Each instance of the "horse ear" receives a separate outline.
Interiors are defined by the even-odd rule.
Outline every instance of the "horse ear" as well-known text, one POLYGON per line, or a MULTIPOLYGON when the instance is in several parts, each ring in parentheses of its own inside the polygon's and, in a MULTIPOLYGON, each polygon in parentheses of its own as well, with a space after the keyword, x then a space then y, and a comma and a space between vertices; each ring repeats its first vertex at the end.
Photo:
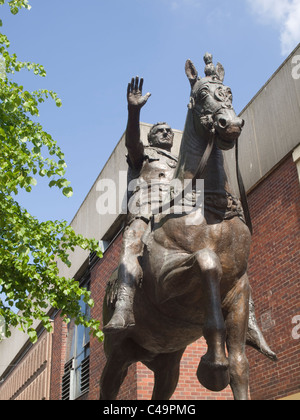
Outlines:
POLYGON ((216 68, 216 74, 219 80, 223 83, 225 75, 225 70, 223 66, 221 65, 223 64, 217 63, 216 68))
POLYGON ((198 77, 198 73, 194 65, 189 58, 186 62, 185 67, 185 71, 188 78, 192 88, 196 82, 198 77))

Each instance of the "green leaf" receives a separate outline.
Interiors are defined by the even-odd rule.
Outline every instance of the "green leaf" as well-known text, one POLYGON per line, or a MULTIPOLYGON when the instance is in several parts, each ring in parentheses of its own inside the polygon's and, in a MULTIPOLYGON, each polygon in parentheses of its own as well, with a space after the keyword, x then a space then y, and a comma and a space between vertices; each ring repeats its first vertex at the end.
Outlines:
POLYGON ((38 339, 37 334, 35 330, 29 330, 28 333, 28 335, 30 339, 33 344, 36 343, 38 339))
POLYGON ((70 185, 70 181, 66 180, 68 179, 61 178, 63 179, 59 179, 57 182, 57 186, 60 188, 64 187, 68 187, 70 185))
POLYGON ((94 307, 94 300, 93 299, 89 299, 87 303, 90 307, 94 307))
POLYGON ((62 105, 62 103, 61 99, 57 99, 55 100, 56 104, 57 107, 61 107, 62 105))
POLYGON ((98 338, 98 340, 102 341, 104 337, 104 336, 103 332, 99 330, 100 331, 96 331, 94 334, 94 336, 98 338))
POLYGON ((38 185, 37 184, 37 180, 34 178, 30 177, 29 180, 30 184, 34 186, 38 185))
POLYGON ((41 150, 41 148, 36 146, 33 148, 33 152, 36 154, 40 154, 41 150))
POLYGON ((29 252, 30 251, 28 247, 24 245, 21 245, 18 249, 19 254, 22 255, 27 255, 29 252))
POLYGON ((67 187, 63 189, 63 194, 67 197, 69 198, 72 197, 73 193, 73 189, 71 187, 67 187))

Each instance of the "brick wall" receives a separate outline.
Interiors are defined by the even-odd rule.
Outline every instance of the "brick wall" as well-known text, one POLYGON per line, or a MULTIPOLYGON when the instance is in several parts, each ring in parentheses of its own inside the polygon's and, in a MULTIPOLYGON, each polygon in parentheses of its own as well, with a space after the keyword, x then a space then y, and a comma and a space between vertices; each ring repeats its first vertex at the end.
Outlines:
POLYGON ((17 364, 15 368, 8 377, 2 386, 0 386, 0 400, 49 400, 49 394, 52 348, 51 344, 53 334, 44 331, 40 337, 37 343, 32 346, 24 356, 17 364))
POLYGON ((52 400, 60 400, 62 392, 62 379, 64 371, 64 367, 66 360, 66 352, 67 330, 67 325, 63 321, 61 317, 57 314, 54 321, 54 328, 52 344, 52 358, 51 375, 50 398, 52 400))
POLYGON ((279 361, 275 364, 251 349, 248 354, 250 365, 250 386, 252 399, 277 399, 300 391, 300 340, 293 339, 292 334, 293 325, 292 320, 296 315, 300 315, 300 278, 299 274, 300 260, 300 189, 296 167, 290 156, 249 195, 249 203, 254 226, 253 244, 249 266, 249 276, 256 306, 256 315, 269 344, 279 357, 279 361))

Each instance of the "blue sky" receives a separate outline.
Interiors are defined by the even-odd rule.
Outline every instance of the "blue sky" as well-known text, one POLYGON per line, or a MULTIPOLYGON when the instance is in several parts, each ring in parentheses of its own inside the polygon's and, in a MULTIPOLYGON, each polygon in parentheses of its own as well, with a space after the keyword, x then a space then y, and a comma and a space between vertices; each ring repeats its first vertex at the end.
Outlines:
POLYGON ((174 128, 183 129, 189 96, 189 85, 184 72, 185 61, 190 57, 202 75, 204 70, 203 56, 207 51, 213 54, 215 62, 220 61, 226 69, 225 83, 233 89, 235 111, 239 113, 292 51, 300 40, 300 0, 162 0, 29 0, 32 10, 25 10, 15 16, 10 14, 7 7, 1 6, 0 12, 3 23, 2 31, 11 40, 11 51, 16 52, 20 60, 37 62, 45 66, 48 75, 45 79, 34 77, 24 70, 16 78, 29 90, 44 88, 51 89, 57 92, 63 103, 59 109, 51 102, 41 105, 39 122, 58 142, 65 153, 68 166, 67 176, 74 190, 74 196, 68 199, 58 192, 48 188, 45 180, 40 180, 32 193, 20 194, 21 202, 31 213, 41 219, 64 219, 70 222, 126 128, 127 115, 126 88, 132 76, 144 77, 144 92, 149 91, 153 94, 142 111, 141 120, 150 123, 165 120, 174 128))

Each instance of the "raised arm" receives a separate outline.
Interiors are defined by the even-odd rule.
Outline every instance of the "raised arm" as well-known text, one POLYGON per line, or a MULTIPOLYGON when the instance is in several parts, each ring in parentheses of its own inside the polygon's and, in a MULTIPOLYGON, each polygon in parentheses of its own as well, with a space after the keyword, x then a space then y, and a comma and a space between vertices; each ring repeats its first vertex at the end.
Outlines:
POLYGON ((142 165, 144 157, 144 147, 142 142, 140 138, 140 110, 146 103, 151 94, 147 93, 144 97, 142 94, 143 78, 135 77, 137 78, 132 78, 131 83, 128 84, 127 94, 128 110, 128 121, 126 131, 126 146, 128 150, 128 156, 131 164, 134 168, 139 169, 142 165))

